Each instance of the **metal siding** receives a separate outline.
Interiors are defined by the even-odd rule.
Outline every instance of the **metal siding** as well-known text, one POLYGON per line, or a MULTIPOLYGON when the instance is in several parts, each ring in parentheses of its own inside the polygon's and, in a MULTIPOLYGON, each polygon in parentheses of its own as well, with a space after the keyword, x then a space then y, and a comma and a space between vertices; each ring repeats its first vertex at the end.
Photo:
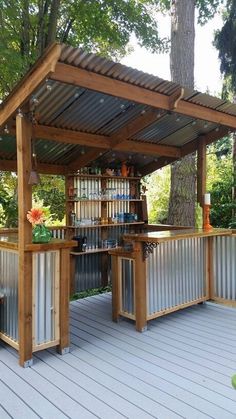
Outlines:
POLYGON ((121 267, 122 297, 122 304, 121 308, 123 312, 131 314, 134 314, 134 261, 130 259, 120 258, 121 267))
POLYGON ((228 300, 236 300, 236 235, 226 237, 226 236, 213 237, 213 264, 214 286, 214 296, 220 298, 228 300))
POLYGON ((0 250, 0 291, 3 295, 3 302, 0 306, 0 331, 8 336, 13 340, 18 341, 18 254, 14 252, 10 251, 0 250))
POLYGON ((88 289, 101 287, 102 283, 101 269, 102 259, 101 253, 89 254, 85 254, 76 258, 75 277, 75 292, 79 292, 88 289))
POLYGON ((55 340, 55 335, 54 314, 55 310, 58 310, 58 307, 54 307, 55 296, 54 294, 56 286, 55 285, 57 272, 56 267, 57 256, 58 252, 54 251, 48 252, 33 253, 33 270, 34 274, 33 281, 35 300, 34 314, 35 320, 35 345, 36 345, 55 340))
POLYGON ((205 296, 205 243, 204 239, 194 238, 179 240, 160 243, 152 252, 147 259, 148 296, 148 314, 150 315, 159 311, 165 310, 178 305, 193 301, 205 296))

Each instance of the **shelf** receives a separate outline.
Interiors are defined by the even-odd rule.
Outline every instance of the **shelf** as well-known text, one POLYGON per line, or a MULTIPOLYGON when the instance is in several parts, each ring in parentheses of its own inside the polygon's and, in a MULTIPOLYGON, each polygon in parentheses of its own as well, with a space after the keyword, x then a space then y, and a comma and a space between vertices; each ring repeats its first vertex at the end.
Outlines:
POLYGON ((81 178, 96 179, 115 179, 131 180, 141 180, 141 176, 129 177, 119 176, 99 175, 81 174, 68 174, 68 176, 73 177, 81 178))
POLYGON ((125 223, 101 224, 93 225, 89 225, 71 226, 67 226, 67 228, 71 229, 75 229, 96 228, 109 227, 113 227, 127 225, 142 225, 145 223, 142 221, 136 221, 138 222, 125 223))
MULTIPOLYGON (((70 252, 70 255, 76 256, 78 255, 82 255, 98 253, 108 252, 110 250, 115 248, 98 248, 96 249, 90 249, 84 252, 78 252, 74 251, 70 252)), ((118 249, 118 247, 117 247, 114 249, 118 249)))
POLYGON ((99 199, 95 200, 85 199, 68 199, 67 202, 81 202, 86 203, 93 202, 91 203, 97 202, 95 203, 106 202, 141 202, 144 200, 140 199, 99 199))

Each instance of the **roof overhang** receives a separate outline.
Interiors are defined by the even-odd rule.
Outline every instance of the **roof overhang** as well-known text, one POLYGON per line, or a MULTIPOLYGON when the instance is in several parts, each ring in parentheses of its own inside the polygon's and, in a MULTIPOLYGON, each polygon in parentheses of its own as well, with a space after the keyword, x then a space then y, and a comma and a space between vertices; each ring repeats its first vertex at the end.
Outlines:
POLYGON ((15 128, 15 118, 19 108, 28 117, 37 119, 37 125, 33 125, 40 171, 45 171, 65 174, 92 163, 103 166, 114 165, 125 160, 136 166, 141 174, 145 175, 196 150, 203 139, 209 144, 236 129, 236 105, 217 98, 184 88, 174 83, 166 81, 83 51, 63 45, 53 44, 45 52, 3 103, 0 110, 0 123, 3 141, 0 142, 0 170, 7 170, 16 166, 16 149, 14 144, 15 128), (10 130, 9 134, 4 133, 5 124, 10 130))

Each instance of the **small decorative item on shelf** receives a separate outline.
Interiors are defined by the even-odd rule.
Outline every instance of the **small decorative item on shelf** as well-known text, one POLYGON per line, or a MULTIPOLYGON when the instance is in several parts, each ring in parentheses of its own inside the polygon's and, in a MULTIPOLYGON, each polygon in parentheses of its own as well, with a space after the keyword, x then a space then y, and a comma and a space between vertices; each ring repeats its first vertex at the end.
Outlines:
POLYGON ((208 193, 207 192, 204 196, 203 214, 203 229, 206 230, 211 230, 212 228, 212 226, 210 224, 210 209, 211 203, 210 194, 208 193))
POLYGON ((128 165, 124 164, 126 163, 122 163, 121 170, 121 175, 124 177, 128 177, 130 172, 130 168, 126 166, 128 165))
POLYGON ((32 208, 27 214, 27 218, 29 222, 33 225, 32 238, 33 243, 48 243, 51 239, 51 233, 49 229, 44 225, 46 215, 44 209, 36 208, 32 208))

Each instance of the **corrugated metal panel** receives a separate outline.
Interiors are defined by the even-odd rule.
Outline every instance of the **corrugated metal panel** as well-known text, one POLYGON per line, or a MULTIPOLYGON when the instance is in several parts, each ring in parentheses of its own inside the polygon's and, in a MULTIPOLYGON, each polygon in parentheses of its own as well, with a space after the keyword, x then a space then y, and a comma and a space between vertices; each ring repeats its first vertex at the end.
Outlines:
POLYGON ((121 308, 124 313, 133 314, 134 314, 134 261, 130 259, 122 258, 120 258, 121 268, 121 283, 122 295, 121 308))
POLYGON ((52 251, 48 252, 33 253, 33 284, 34 306, 34 345, 38 345, 47 342, 55 340, 56 327, 55 322, 55 312, 58 311, 59 307, 55 307, 55 293, 59 286, 55 283, 60 279, 56 277, 58 276, 57 268, 59 255, 58 251, 52 251))
POLYGON ((18 341, 18 254, 12 251, 0 250, 0 293, 3 294, 3 302, 0 306, 0 331, 5 334, 13 340, 18 341))
MULTIPOLYGON (((98 56, 91 53, 87 53, 81 49, 77 49, 64 45, 63 44, 60 60, 62 62, 104 75, 119 80, 155 91, 168 95, 170 95, 180 87, 178 84, 164 80, 158 77, 126 66, 98 56)), ((185 87, 184 99, 190 102, 214 109, 221 109, 230 114, 236 114, 236 105, 231 105, 228 109, 224 100, 186 88, 185 87)))
POLYGON ((194 238, 160 243, 152 252, 147 259, 148 296, 148 315, 174 307, 181 304, 196 300, 205 296, 205 243, 204 239, 194 238))
POLYGON ((102 279, 101 275, 102 269, 102 257, 100 253, 96 253, 94 254, 85 254, 81 256, 76 257, 75 278, 75 292, 79 292, 88 289, 102 287, 102 279))
POLYGON ((236 300, 236 236, 230 236, 228 237, 220 236, 213 238, 213 257, 214 279, 214 296, 219 298, 223 298, 227 300, 236 300))

